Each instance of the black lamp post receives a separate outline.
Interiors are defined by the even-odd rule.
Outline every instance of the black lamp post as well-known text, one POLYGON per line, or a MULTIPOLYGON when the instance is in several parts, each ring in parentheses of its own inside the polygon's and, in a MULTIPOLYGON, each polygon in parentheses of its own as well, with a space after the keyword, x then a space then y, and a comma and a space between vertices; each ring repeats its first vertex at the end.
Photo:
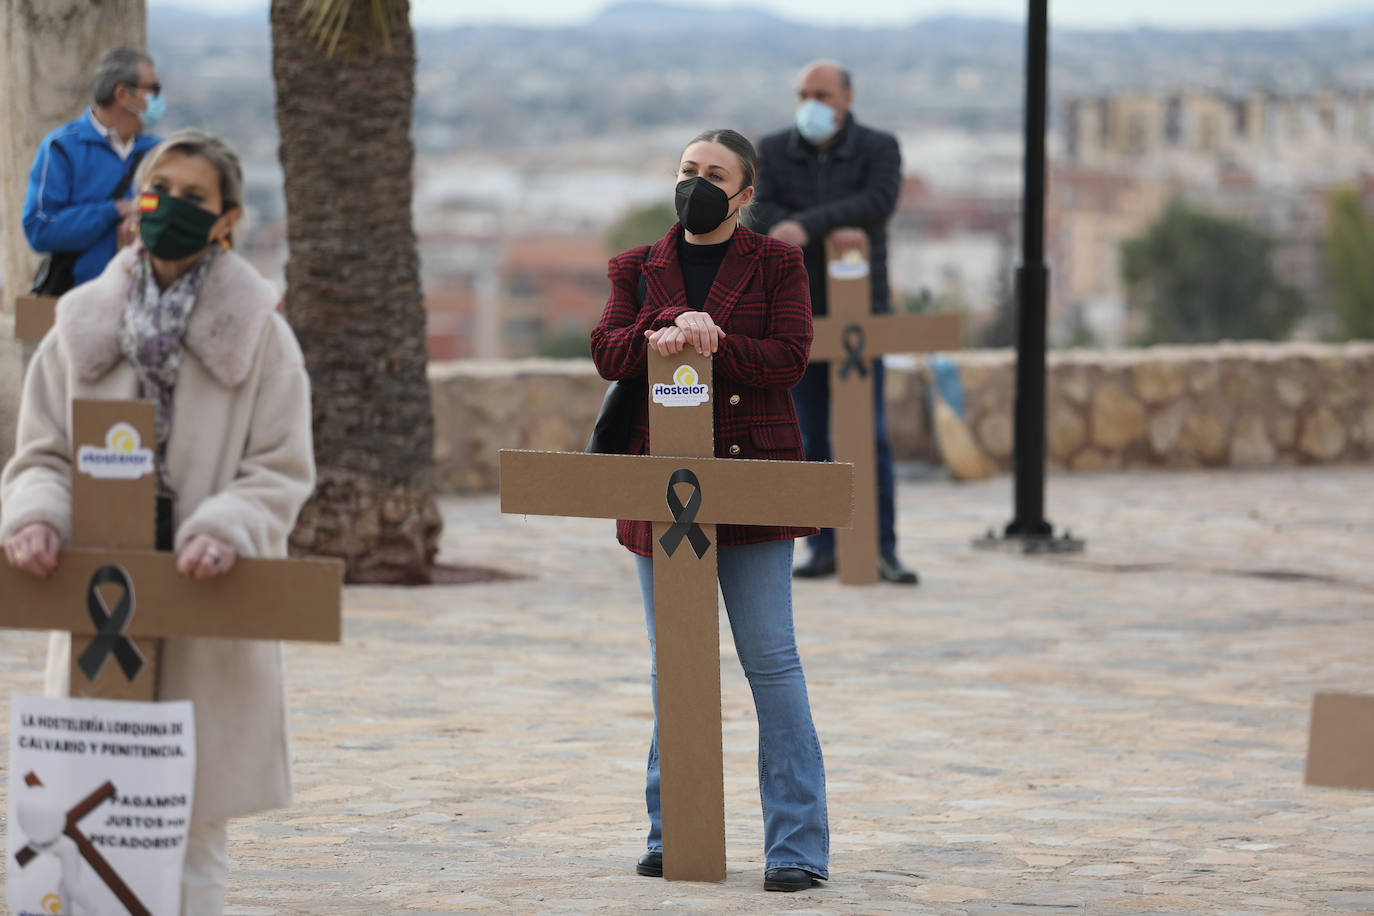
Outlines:
POLYGON ((1051 524, 1044 517, 1046 399, 1045 395, 1047 303, 1050 270, 1045 262, 1045 139, 1047 118, 1048 0, 1029 0, 1026 53, 1026 75, 1024 179, 1022 226, 1022 263, 1017 270, 1016 285, 1018 309, 1017 357, 1014 420, 1014 517, 1006 526, 1001 539, 992 532, 974 544, 981 547, 1011 547, 1026 553, 1081 551, 1084 543, 1067 535, 1056 538, 1051 524))

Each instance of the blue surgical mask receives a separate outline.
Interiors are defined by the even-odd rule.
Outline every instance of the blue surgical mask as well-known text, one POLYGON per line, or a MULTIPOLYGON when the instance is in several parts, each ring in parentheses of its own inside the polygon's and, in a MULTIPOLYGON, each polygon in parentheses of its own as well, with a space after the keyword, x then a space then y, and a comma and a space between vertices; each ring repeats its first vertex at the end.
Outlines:
POLYGON ((166 100, 164 94, 160 93, 148 96, 146 109, 140 112, 139 115, 142 126, 145 130, 152 130, 166 114, 166 100))
POLYGON ((815 99, 807 99, 796 109, 796 126, 802 137, 813 144, 821 143, 833 137, 838 130, 837 113, 834 108, 815 99))

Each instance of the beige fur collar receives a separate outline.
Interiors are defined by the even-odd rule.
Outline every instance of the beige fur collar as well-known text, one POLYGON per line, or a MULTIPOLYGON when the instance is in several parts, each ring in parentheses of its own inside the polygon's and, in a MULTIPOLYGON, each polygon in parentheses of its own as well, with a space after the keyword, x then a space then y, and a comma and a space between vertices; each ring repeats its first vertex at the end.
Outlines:
MULTIPOLYGON (((233 250, 221 252, 208 275, 186 330, 185 344, 223 385, 234 388, 248 378, 264 328, 281 297, 273 286, 233 250)), ((82 383, 97 382, 122 359, 118 336, 135 250, 131 247, 122 249, 99 276, 65 294, 58 302, 55 329, 82 383)))

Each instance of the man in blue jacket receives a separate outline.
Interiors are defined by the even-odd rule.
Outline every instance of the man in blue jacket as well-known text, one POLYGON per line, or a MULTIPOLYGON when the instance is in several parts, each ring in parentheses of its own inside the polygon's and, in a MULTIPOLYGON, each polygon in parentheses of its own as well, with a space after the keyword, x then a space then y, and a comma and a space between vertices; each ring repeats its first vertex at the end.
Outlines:
MULTIPOLYGON (((900 152, 894 136, 859 124, 850 112, 853 94, 849 72, 833 61, 820 60, 804 68, 797 81, 798 106, 793 127, 765 136, 759 146, 760 169, 750 218, 758 230, 802 248, 809 276, 813 314, 827 314, 825 242, 828 235, 842 252, 859 246, 866 237, 870 250, 872 310, 877 313, 891 311, 887 269, 887 224, 896 208, 901 182, 900 152)), ((874 414, 878 496, 879 574, 886 581, 915 585, 918 575, 902 566, 896 554, 893 464, 885 423, 882 361, 876 358, 873 366, 874 414)), ((828 363, 812 362, 792 392, 808 460, 830 460, 828 363)), ((835 573, 834 530, 828 529, 809 539, 810 557, 793 571, 795 576, 811 578, 835 573)))
POLYGON ((41 143, 31 169, 22 217, 25 234, 34 251, 50 254, 71 253, 77 255, 71 274, 75 285, 97 276, 116 253, 120 223, 136 213, 136 205, 125 177, 160 139, 144 131, 151 130, 166 108, 152 58, 138 50, 116 49, 105 52, 98 62, 92 85, 92 105, 77 119, 51 132, 41 143), (115 196, 122 183, 127 189, 115 196))

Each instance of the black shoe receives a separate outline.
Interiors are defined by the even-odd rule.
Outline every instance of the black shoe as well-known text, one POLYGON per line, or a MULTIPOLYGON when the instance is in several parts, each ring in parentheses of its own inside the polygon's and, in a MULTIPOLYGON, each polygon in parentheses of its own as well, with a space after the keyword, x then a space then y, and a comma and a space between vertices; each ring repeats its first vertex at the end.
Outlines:
POLYGON ((663 874, 663 859, 661 851, 650 851, 642 855, 638 860, 636 866, 636 873, 642 876, 657 877, 661 878, 663 874))
POLYGON ((833 553, 812 553, 806 562, 793 568, 793 576, 797 578, 818 578, 833 575, 836 571, 836 561, 833 553))
POLYGON ((880 554, 878 561, 878 570, 881 579, 887 582, 902 584, 917 584, 919 580, 918 574, 914 571, 903 567, 895 555, 891 554, 880 554))
POLYGON ((764 886, 766 891, 792 892, 808 889, 821 880, 807 871, 797 868, 784 867, 766 870, 764 886))

